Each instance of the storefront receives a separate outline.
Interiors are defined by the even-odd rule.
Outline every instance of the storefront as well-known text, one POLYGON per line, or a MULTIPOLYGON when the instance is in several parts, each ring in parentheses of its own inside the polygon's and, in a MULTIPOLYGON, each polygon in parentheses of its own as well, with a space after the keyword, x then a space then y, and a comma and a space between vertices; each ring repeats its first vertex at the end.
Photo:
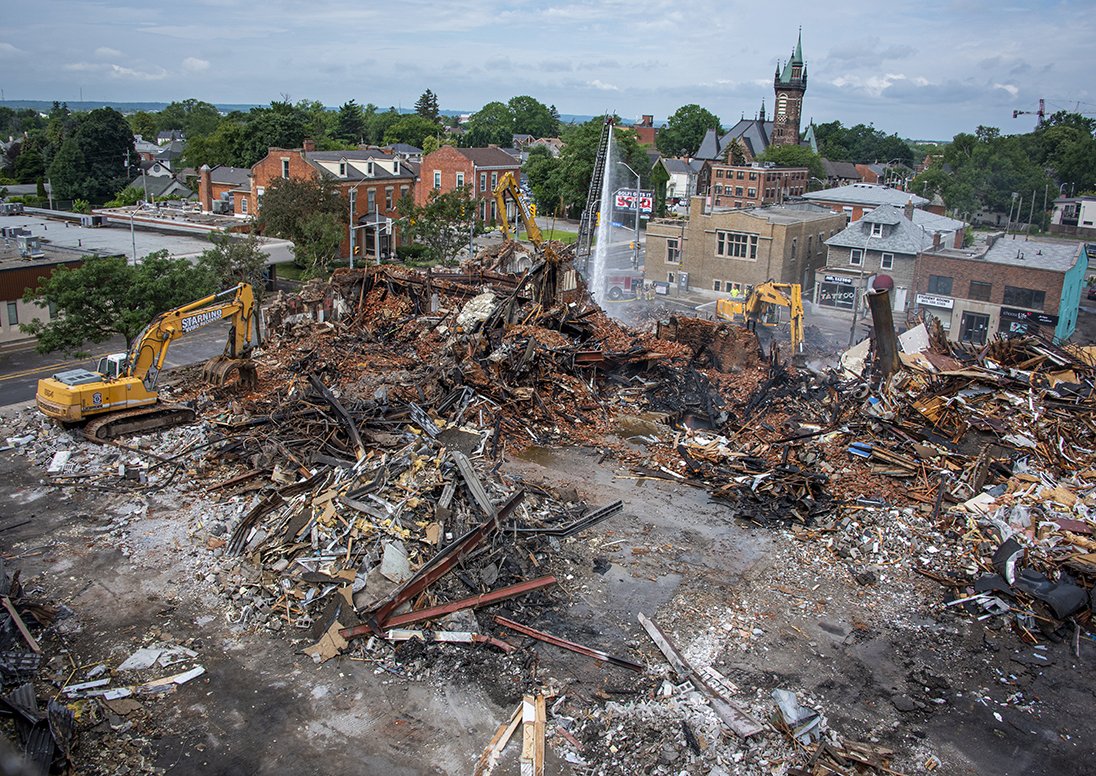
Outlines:
POLYGON ((854 278, 850 276, 826 274, 818 284, 817 305, 847 311, 852 311, 856 303, 857 291, 854 278))
POLYGON ((954 308, 954 299, 947 297, 930 294, 916 294, 916 301, 917 308, 926 315, 926 319, 930 316, 939 320, 945 331, 950 331, 952 323, 952 312, 954 308))
POLYGON ((1058 316, 1039 312, 1003 307, 1000 310, 1000 320, 998 331, 1003 334, 1010 335, 1023 335, 1031 333, 1038 333, 1039 326, 1049 328, 1051 336, 1060 321, 1058 316))

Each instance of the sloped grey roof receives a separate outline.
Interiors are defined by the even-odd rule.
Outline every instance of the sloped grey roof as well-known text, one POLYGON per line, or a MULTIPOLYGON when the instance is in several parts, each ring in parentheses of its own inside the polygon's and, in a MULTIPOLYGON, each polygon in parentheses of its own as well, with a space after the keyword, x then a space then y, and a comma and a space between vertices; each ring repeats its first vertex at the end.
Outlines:
POLYGON ((502 168, 510 168, 517 165, 515 158, 501 148, 484 147, 482 148, 455 148, 459 153, 471 161, 476 167, 483 168, 497 167, 502 168))
POLYGON ((915 194, 876 184, 857 183, 849 185, 804 193, 803 197, 809 200, 839 202, 862 205, 877 206, 886 204, 904 206, 911 198, 916 208, 930 203, 928 200, 915 194))
POLYGON ((422 149, 406 143, 394 143, 383 147, 387 150, 390 150, 395 153, 410 155, 422 154, 422 149))
POLYGON ((769 121, 762 121, 758 119, 742 119, 720 138, 720 151, 725 153, 732 140, 739 139, 747 143, 750 151, 755 157, 764 152, 770 144, 774 123, 769 121))
POLYGON ((914 223, 921 225, 931 232, 938 232, 957 231, 966 227, 966 222, 933 213, 927 210, 915 209, 913 212, 913 219, 914 223))
POLYGON ((246 188, 250 187, 250 169, 219 165, 211 169, 210 173, 211 177, 211 182, 219 184, 227 184, 239 188, 241 187, 246 188))
POLYGON ((660 160, 668 174, 677 174, 688 175, 695 174, 696 170, 692 167, 688 161, 681 159, 664 157, 660 160))
POLYGON ((897 221, 885 229, 883 236, 875 237, 871 236, 871 228, 873 221, 868 220, 868 216, 853 222, 842 231, 824 242, 829 246, 856 248, 892 252, 897 254, 914 255, 932 246, 932 236, 920 226, 906 218, 901 208, 884 204, 868 215, 876 215, 876 223, 892 223, 878 220, 897 214, 897 221))
POLYGON ((872 211, 864 215, 861 220, 866 223, 895 224, 899 223, 904 217, 904 212, 895 206, 886 205, 878 207, 872 211))
POLYGON ((827 177, 847 179, 860 180, 861 176, 852 162, 832 161, 823 158, 822 161, 825 171, 827 177))
POLYGON ((167 193, 180 195, 184 197, 191 197, 195 193, 171 176, 154 176, 140 175, 130 183, 129 187, 143 192, 147 191, 150 196, 157 197, 163 196, 167 193))
POLYGON ((694 157, 694 158, 704 160, 716 160, 720 159, 720 143, 716 130, 712 129, 708 129, 694 157))

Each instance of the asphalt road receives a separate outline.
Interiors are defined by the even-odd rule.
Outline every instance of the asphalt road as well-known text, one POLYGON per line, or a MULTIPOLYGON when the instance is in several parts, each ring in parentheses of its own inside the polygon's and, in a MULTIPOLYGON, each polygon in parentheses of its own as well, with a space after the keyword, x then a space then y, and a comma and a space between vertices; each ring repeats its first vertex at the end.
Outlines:
MULTIPOLYGON (((64 370, 82 367, 92 369, 103 355, 124 351, 125 341, 119 338, 106 343, 88 346, 84 349, 91 354, 88 358, 64 360, 63 354, 57 353, 42 355, 32 349, 10 353, 0 354, 0 407, 33 400, 38 380, 64 370)), ((170 346, 164 368, 178 367, 205 361, 222 353, 228 336, 228 324, 212 324, 178 340, 170 346)))

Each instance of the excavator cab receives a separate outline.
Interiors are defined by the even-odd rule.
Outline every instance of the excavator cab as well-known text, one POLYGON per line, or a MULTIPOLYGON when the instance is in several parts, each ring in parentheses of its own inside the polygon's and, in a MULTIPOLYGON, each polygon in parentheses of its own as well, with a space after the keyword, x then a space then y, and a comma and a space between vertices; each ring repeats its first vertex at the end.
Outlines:
POLYGON ((123 374, 125 366, 126 353, 115 353, 100 358, 98 364, 96 371, 106 379, 111 380, 116 379, 123 374))

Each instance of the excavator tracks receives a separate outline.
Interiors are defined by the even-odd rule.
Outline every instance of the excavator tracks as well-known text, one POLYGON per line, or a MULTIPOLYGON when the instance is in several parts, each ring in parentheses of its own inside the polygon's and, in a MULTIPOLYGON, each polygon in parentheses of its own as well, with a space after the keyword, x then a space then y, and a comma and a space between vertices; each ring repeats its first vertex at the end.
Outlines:
POLYGON ((91 441, 104 442, 132 434, 161 430, 193 422, 197 418, 194 410, 183 405, 157 405, 152 407, 111 413, 88 422, 83 429, 83 435, 91 441))

